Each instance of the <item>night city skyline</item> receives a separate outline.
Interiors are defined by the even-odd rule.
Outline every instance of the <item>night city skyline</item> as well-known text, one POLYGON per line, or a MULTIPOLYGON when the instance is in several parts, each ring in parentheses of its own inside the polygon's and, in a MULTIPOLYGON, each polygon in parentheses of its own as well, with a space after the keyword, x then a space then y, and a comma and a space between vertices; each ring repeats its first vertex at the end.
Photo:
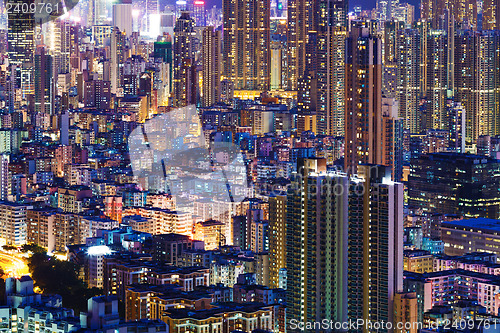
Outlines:
POLYGON ((0 333, 90 332, 205 333, 492 333, 500 331, 500 0, 4 0, 0 6, 0 333))

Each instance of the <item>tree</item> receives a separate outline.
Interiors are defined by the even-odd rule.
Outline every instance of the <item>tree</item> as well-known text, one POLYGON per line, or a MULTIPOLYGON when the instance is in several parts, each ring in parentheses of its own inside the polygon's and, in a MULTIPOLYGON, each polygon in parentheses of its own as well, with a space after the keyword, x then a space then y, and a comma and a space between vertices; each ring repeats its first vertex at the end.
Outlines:
POLYGON ((74 263, 66 261, 62 261, 54 257, 49 256, 44 252, 34 251, 28 261, 28 266, 32 277, 35 283, 44 293, 53 294, 57 294, 61 296, 63 300, 63 306, 74 309, 75 312, 87 310, 87 299, 97 295, 102 294, 102 290, 95 288, 90 289, 86 287, 85 283, 78 278, 78 267, 74 263))

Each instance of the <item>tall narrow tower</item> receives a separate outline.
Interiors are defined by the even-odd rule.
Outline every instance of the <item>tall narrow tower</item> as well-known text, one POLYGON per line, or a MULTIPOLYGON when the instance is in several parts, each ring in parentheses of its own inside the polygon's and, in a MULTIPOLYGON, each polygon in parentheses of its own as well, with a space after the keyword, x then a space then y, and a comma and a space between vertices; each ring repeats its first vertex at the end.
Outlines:
POLYGON ((235 90, 258 90, 265 91, 269 90, 270 82, 270 0, 223 0, 224 44, 223 60, 224 68, 224 79, 233 82, 235 90))
POLYGON ((220 31, 215 31, 213 27, 208 27, 203 30, 202 60, 203 62, 203 87, 202 106, 210 106, 218 102, 220 98, 220 86, 221 78, 220 74, 221 70, 221 36, 220 31))
POLYGON ((383 144, 382 135, 382 63, 381 40, 369 33, 369 29, 364 22, 359 21, 353 25, 349 38, 347 39, 345 103, 345 172, 355 174, 359 164, 382 164, 382 148, 383 144))

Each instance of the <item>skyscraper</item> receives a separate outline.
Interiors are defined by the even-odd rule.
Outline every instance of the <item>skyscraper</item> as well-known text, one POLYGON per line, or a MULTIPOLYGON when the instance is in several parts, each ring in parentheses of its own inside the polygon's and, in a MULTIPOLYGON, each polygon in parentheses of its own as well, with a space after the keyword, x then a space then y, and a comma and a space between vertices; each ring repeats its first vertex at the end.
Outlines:
POLYGON ((348 210, 349 215, 348 238, 348 318, 354 321, 360 319, 373 322, 393 322, 393 305, 395 293, 403 289, 403 184, 390 182, 390 170, 386 167, 371 165, 363 165, 358 167, 359 177, 351 182, 351 189, 349 197, 348 210))
POLYGON ((395 98, 397 93, 397 56, 398 50, 397 37, 400 30, 404 29, 405 25, 402 21, 391 20, 384 23, 384 32, 383 36, 384 40, 383 55, 384 72, 383 75, 383 92, 386 97, 391 97, 395 98))
POLYGON ((347 257, 348 191, 349 177, 331 173, 326 173, 326 160, 320 160, 307 159, 300 162, 304 165, 298 165, 299 172, 292 179, 292 185, 287 193, 286 224, 287 305, 287 317, 302 322, 320 322, 325 319, 337 322, 345 322, 347 318, 347 257))
POLYGON ((113 20, 113 26, 118 27, 119 30, 123 32, 129 37, 132 33, 132 25, 133 21, 132 14, 132 1, 121 1, 121 3, 117 3, 113 5, 113 12, 112 16, 113 20))
POLYGON ((54 100, 54 89, 53 74, 54 76, 53 67, 53 57, 47 54, 46 51, 45 46, 41 45, 36 48, 35 61, 34 81, 35 85, 35 111, 44 113, 53 114, 54 100))
POLYGON ((500 46, 500 34, 496 31, 475 32, 470 30, 458 31, 455 36, 455 83, 457 101, 466 109, 466 144, 474 144, 479 136, 486 135, 494 136, 500 133, 500 123, 498 119, 500 115, 499 99, 500 93, 499 77, 500 63, 500 56, 497 51, 500 46))
POLYGON ((208 107, 220 101, 220 86, 221 78, 220 74, 222 61, 221 60, 221 36, 220 31, 215 31, 213 27, 208 27, 203 30, 202 52, 203 70, 203 87, 202 106, 208 107))
POLYGON ((315 18, 316 16, 316 0, 288 0, 288 18, 287 41, 287 46, 288 50, 287 54, 288 72, 288 90, 298 90, 298 79, 303 76, 306 70, 306 64, 307 60, 306 55, 306 45, 308 41, 309 33, 316 30, 315 18))
POLYGON ((496 30, 500 29, 500 0, 483 0, 483 13, 482 26, 482 30, 496 30))
MULTIPOLYGON (((403 184, 391 182, 390 168, 376 165, 359 165, 359 176, 350 176, 326 171, 326 161, 319 159, 299 160, 298 173, 294 174, 287 195, 286 220, 287 318, 301 322, 320 322, 324 319, 345 323, 349 317, 354 322, 360 318, 366 322, 391 322, 393 318, 393 303, 396 292, 401 291, 403 286, 403 184)), ((324 332, 328 330, 315 327, 312 331, 324 332)))
POLYGON ((381 40, 369 33, 369 29, 364 22, 359 21, 353 24, 350 35, 347 40, 345 105, 345 172, 355 174, 359 164, 382 164, 382 156, 382 63, 381 40))
MULTIPOLYGON (((445 12, 449 12, 457 23, 463 23, 468 24, 470 28, 474 29, 477 28, 477 19, 478 13, 476 0, 423 0, 421 3, 421 18, 431 22, 433 29, 443 28, 440 25, 440 18, 445 12)), ((484 8, 491 8, 491 6, 487 6, 484 8)))
POLYGON ((201 27, 206 26, 205 4, 205 0, 195 0, 193 3, 193 15, 195 22, 196 26, 201 27))
POLYGON ((117 88, 122 87, 123 75, 123 66, 125 59, 125 40, 126 36, 125 33, 120 31, 117 27, 113 27, 111 34, 111 49, 110 70, 111 92, 116 94, 117 88))
POLYGON ((430 30, 427 36, 427 50, 425 68, 426 66, 426 88, 425 95, 427 102, 427 107, 426 114, 422 120, 422 129, 442 129, 446 121, 446 101, 448 94, 449 72, 448 62, 449 64, 448 41, 448 37, 445 30, 430 30))
POLYGON ((420 133, 420 118, 418 102, 421 97, 421 54, 420 50, 421 42, 421 36, 419 30, 415 29, 406 29, 397 31, 397 36, 395 52, 396 52, 395 60, 397 64, 396 68, 397 72, 396 77, 396 94, 399 105, 399 116, 404 122, 404 127, 409 129, 410 133, 420 133))
POLYGON ((382 164, 389 167, 391 170, 392 179, 396 181, 400 181, 402 177, 403 167, 403 120, 398 117, 398 102, 393 98, 382 98, 382 136, 383 140, 382 149, 382 164))
POLYGON ((194 58, 193 39, 195 34, 194 31, 194 22, 188 12, 183 12, 177 21, 174 30, 173 61, 173 107, 179 107, 186 106, 186 74, 191 73, 189 70, 187 73, 188 67, 194 66, 194 58))
POLYGON ((316 66, 318 82, 317 127, 317 134, 336 136, 344 136, 344 122, 345 86, 345 42, 347 35, 347 26, 345 21, 346 13, 346 1, 328 0, 321 0, 319 6, 317 48, 316 53, 318 58, 316 66))
MULTIPOLYGON (((301 121, 309 117, 315 120, 316 124, 314 132, 319 135, 343 136, 344 132, 344 112, 345 58, 345 41, 347 34, 347 29, 345 25, 345 2, 341 1, 323 0, 312 3, 317 7, 317 14, 312 21, 315 22, 315 30, 308 31, 307 41, 296 40, 295 44, 301 49, 293 50, 294 45, 288 47, 289 82, 298 79, 293 85, 298 90, 299 110, 299 117, 301 121), (306 109, 299 106, 305 106, 304 101, 309 101, 309 105, 306 109)), ((308 11, 307 15, 314 15, 308 11)))
POLYGON ((270 0, 223 0, 224 51, 223 54, 224 78, 233 82, 235 90, 258 90, 265 91, 269 90, 270 82, 270 0))
MULTIPOLYGON (((34 38, 35 22, 33 14, 13 11, 8 11, 8 31, 7 36, 9 63, 12 67, 14 76, 11 80, 15 80, 15 86, 22 89, 23 98, 26 102, 28 95, 34 94, 33 79, 34 57, 34 38)), ((17 4, 21 5, 28 3, 28 5, 36 2, 34 0, 24 1, 16 0, 8 1, 14 6, 17 4)))
POLYGON ((286 255, 287 251, 286 246, 286 213, 287 195, 276 195, 269 197, 269 251, 270 255, 269 257, 270 263, 269 267, 270 279, 271 288, 280 288, 280 274, 286 267, 286 255))

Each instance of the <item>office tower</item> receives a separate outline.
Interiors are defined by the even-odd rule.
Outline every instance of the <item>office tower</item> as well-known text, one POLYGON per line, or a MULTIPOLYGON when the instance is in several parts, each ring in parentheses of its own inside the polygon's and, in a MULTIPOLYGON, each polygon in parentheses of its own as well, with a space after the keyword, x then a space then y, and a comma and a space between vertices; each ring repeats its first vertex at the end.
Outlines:
POLYGON ((265 91, 269 90, 270 84, 270 0, 223 0, 224 49, 223 56, 224 78, 233 82, 235 90, 256 90, 265 91))
POLYGON ((183 12, 177 21, 174 29, 173 62, 173 107, 179 107, 186 106, 186 78, 188 74, 192 74, 191 72, 187 73, 188 67, 195 66, 194 61, 194 23, 188 12, 183 12))
POLYGON ((483 3, 482 26, 482 30, 500 30, 500 0, 484 0, 483 3))
MULTIPOLYGON (((320 322, 324 319, 336 322, 347 322, 347 285, 352 282, 347 280, 348 267, 347 263, 348 189, 349 180, 347 176, 326 172, 326 160, 300 160, 298 167, 299 173, 292 175, 292 185, 287 192, 286 213, 286 257, 287 279, 287 318, 303 322, 320 322)), ((361 282, 357 287, 363 286, 361 282)))
POLYGON ((349 216, 348 239, 348 316, 350 320, 357 320, 362 319, 366 322, 393 322, 393 305, 395 294, 403 289, 403 184, 390 182, 390 169, 382 166, 368 165, 358 166, 358 174, 359 178, 351 182, 351 189, 349 197, 348 210, 349 216))
POLYGON ((205 0, 194 0, 193 3, 193 16, 195 23, 196 26, 201 27, 207 26, 206 25, 205 4, 205 0))
POLYGON ((132 14, 132 2, 130 1, 124 0, 120 3, 113 4, 113 26, 117 27, 120 31, 125 33, 129 37, 132 33, 132 21, 133 23, 132 14))
POLYGON ((349 38, 347 39, 346 56, 345 135, 345 171, 355 175, 358 164, 382 164, 382 97, 381 93, 382 87, 382 63, 381 40, 370 34, 368 29, 362 21, 357 21, 352 27, 349 38))
POLYGON ((89 0, 89 12, 88 16, 89 26, 96 25, 101 25, 109 23, 108 18, 109 14, 108 2, 105 0, 89 0))
POLYGON ((499 81, 500 59, 498 52, 500 45, 500 33, 493 31, 476 32, 469 30, 457 31, 455 38, 455 62, 456 100, 462 104, 466 112, 466 140, 467 146, 475 143, 478 137, 484 135, 496 135, 500 133, 500 123, 498 119, 500 115, 500 108, 498 102, 500 91, 499 81))
POLYGON ((382 137, 383 141, 382 148, 382 164, 386 166, 390 167, 392 178, 396 181, 400 181, 402 177, 403 167, 403 121, 398 116, 398 102, 392 98, 382 98, 382 137))
POLYGON ((451 153, 433 153, 435 154, 424 155, 411 160, 411 173, 408 179, 408 186, 409 206, 415 209, 420 209, 424 212, 462 215, 466 217, 483 217, 499 219, 500 195, 498 189, 500 185, 500 165, 497 160, 475 155, 451 153))
POLYGON ((393 13, 394 2, 399 2, 400 1, 386 0, 377 0, 376 6, 377 18, 378 20, 383 21, 387 21, 391 20, 393 13))
POLYGON ((472 29, 477 29, 477 18, 478 14, 477 7, 477 0, 422 0, 421 5, 421 18, 431 23, 432 29, 441 29, 440 19, 447 11, 459 25, 463 23, 467 25, 472 29))
POLYGON ((125 59, 125 42, 126 36, 124 32, 120 31, 117 27, 113 27, 111 33, 111 49, 110 70, 111 92, 116 94, 118 88, 122 86, 123 66, 125 59))
POLYGON ((154 58, 156 59, 160 59, 161 62, 166 62, 164 63, 172 64, 172 36, 167 34, 155 42, 154 43, 154 58))
POLYGON ((276 195, 269 197, 269 252, 270 268, 269 266, 270 277, 269 277, 271 288, 280 288, 280 275, 286 268, 286 256, 287 252, 286 245, 286 211, 287 195, 276 195))
POLYGON ((53 57, 47 54, 45 46, 41 45, 36 48, 35 61, 34 81, 35 85, 35 111, 49 114, 53 114, 54 98, 54 86, 53 57))
POLYGON ((395 61, 397 62, 396 69, 396 94, 399 105, 399 116, 404 122, 404 128, 409 129, 410 133, 420 133, 419 100, 421 96, 421 54, 420 50, 421 44, 421 36, 419 30, 415 29, 406 29, 397 31, 397 37, 396 44, 397 44, 395 61))
POLYGON ((221 58, 221 35, 220 31, 215 31, 213 27, 208 27, 203 30, 202 50, 203 72, 203 87, 202 106, 208 107, 220 101, 220 97, 221 67, 222 63, 221 58))
MULTIPOLYGON (((9 63, 13 71, 13 77, 10 79, 14 81, 14 86, 22 89, 22 96, 24 101, 28 100, 28 95, 34 94, 33 79, 34 55, 34 35, 35 25, 34 14, 10 11, 8 13, 8 29, 7 36, 9 63)), ((12 6, 35 3, 35 0, 23 1, 18 0, 9 2, 12 6)))
POLYGON ((392 15, 392 19, 394 19, 398 21, 404 22, 406 27, 408 28, 412 27, 413 24, 415 20, 415 6, 407 3, 404 3, 397 6, 393 7, 392 15))

